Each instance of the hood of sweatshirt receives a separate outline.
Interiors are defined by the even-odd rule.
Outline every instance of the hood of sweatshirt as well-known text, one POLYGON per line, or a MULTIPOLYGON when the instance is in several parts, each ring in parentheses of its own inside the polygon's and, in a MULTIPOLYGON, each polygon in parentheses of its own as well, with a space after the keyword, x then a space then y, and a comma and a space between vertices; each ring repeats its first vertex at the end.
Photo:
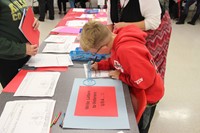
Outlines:
POLYGON ((121 45, 126 45, 127 43, 125 42, 134 42, 134 45, 145 45, 146 41, 146 38, 147 34, 139 28, 137 26, 133 25, 131 25, 121 28, 118 29, 113 33, 117 34, 117 35, 114 40, 114 45, 113 43, 115 50, 121 45))

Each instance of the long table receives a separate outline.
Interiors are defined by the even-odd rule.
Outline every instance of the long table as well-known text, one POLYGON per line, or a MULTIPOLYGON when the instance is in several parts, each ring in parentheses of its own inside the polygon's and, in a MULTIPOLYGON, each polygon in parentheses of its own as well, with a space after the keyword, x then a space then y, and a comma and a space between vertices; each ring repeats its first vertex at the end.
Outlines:
MULTIPOLYGON (((61 72, 61 75, 58 81, 58 83, 56 87, 55 93, 53 97, 48 99, 52 99, 56 100, 56 103, 53 116, 59 112, 66 112, 73 84, 75 78, 83 78, 85 77, 83 65, 82 66, 83 62, 74 62, 74 66, 70 66, 67 71, 63 72, 61 72)), ((132 105, 128 86, 124 84, 123 83, 123 87, 125 98, 128 115, 130 127, 130 130, 96 130, 76 129, 64 129, 59 126, 59 122, 58 122, 51 128, 51 132, 54 133, 116 133, 120 131, 122 131, 125 133, 139 133, 136 120, 135 118, 134 111, 132 105)), ((0 95, 0 114, 1 114, 5 105, 7 101, 22 100, 24 100, 44 99, 45 98, 37 97, 33 97, 35 98, 29 97, 15 97, 14 98, 13 93, 8 93, 2 92, 0 95)), ((58 25, 62 25, 63 22, 67 20, 68 13, 58 25)), ((42 50, 46 44, 43 42, 40 49, 42 50)), ((69 12, 72 13, 72 11, 69 12)))

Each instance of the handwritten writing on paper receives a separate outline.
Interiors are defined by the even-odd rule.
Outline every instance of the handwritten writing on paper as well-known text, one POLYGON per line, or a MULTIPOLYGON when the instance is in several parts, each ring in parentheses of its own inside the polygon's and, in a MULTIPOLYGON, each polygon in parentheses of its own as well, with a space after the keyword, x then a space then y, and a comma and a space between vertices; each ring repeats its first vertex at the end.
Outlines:
POLYGON ((118 116, 118 112, 116 98, 115 87, 111 86, 80 86, 78 94, 78 96, 75 111, 75 116, 103 116, 112 117, 116 117, 118 116))

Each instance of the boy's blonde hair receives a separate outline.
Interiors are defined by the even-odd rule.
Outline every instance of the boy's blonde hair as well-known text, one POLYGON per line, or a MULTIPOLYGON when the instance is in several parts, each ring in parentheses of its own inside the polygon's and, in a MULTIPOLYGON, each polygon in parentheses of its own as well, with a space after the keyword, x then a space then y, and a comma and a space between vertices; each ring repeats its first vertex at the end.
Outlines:
POLYGON ((99 22, 95 21, 90 21, 84 25, 81 33, 80 42, 81 48, 85 51, 87 51, 91 49, 92 48, 97 49, 103 45, 106 45, 104 44, 106 40, 111 38, 112 36, 112 32, 104 25, 99 22))

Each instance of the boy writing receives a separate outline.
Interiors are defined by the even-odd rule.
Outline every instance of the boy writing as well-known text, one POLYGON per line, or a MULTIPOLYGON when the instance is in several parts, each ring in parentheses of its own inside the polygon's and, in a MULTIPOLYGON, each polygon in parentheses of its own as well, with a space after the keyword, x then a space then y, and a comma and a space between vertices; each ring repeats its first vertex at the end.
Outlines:
POLYGON ((146 41, 145 42, 146 33, 141 30, 134 25, 130 25, 126 27, 120 28, 116 30, 115 34, 110 31, 106 26, 98 22, 91 21, 84 25, 81 35, 80 42, 81 47, 85 51, 89 51, 95 54, 110 54, 110 58, 101 61, 92 65, 92 69, 97 70, 112 70, 109 74, 110 77, 114 79, 118 79, 125 83, 129 86, 133 105, 137 120, 140 133, 147 133, 156 107, 156 103, 163 97, 164 91, 164 84, 159 74, 156 70, 153 59, 151 55, 145 45, 146 41))

